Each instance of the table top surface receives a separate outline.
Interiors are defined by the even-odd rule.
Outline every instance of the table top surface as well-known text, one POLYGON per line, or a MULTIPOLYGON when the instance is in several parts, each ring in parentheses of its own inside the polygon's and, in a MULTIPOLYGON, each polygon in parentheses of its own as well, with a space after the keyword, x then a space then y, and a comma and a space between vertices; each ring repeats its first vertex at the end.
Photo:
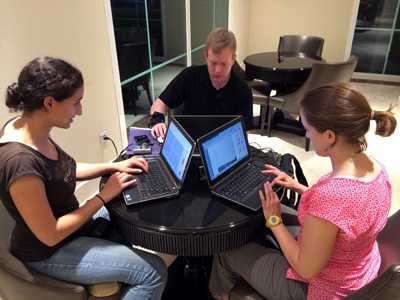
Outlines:
MULTIPOLYGON (((180 194, 176 197, 153 200, 143 203, 127 206, 122 199, 117 199, 107 204, 112 219, 121 230, 125 237, 132 243, 150 249, 164 253, 187 256, 196 256, 216 254, 231 249, 241 247, 251 239, 258 230, 263 227, 264 221, 263 213, 261 209, 256 212, 240 206, 229 201, 215 196, 211 193, 206 180, 200 180, 199 168, 200 163, 199 158, 193 159, 180 194)), ((276 160, 271 154, 261 157, 261 151, 255 149, 257 156, 257 162, 259 167, 276 160)))
POLYGON ((247 56, 244 60, 246 67, 254 67, 266 69, 271 70, 285 70, 289 71, 294 70, 302 70, 311 69, 313 64, 317 63, 322 61, 320 60, 304 57, 291 57, 278 55, 278 52, 261 52, 263 53, 258 53, 247 56))
POLYGON ((115 214, 138 227, 154 230, 166 233, 183 233, 219 231, 225 229, 232 229, 238 226, 242 226, 263 215, 261 211, 256 212, 243 208, 228 201, 217 197, 211 194, 206 181, 200 181, 194 170, 189 170, 185 183, 178 197, 153 200, 139 204, 127 207, 121 198, 110 203, 108 207, 115 214))

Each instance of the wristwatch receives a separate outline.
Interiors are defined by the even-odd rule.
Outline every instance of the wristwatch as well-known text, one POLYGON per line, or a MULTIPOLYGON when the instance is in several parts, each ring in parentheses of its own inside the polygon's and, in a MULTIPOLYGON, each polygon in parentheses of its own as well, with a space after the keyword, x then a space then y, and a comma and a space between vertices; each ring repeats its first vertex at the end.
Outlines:
POLYGON ((282 220, 280 216, 275 215, 271 215, 271 217, 270 215, 266 221, 266 225, 269 229, 270 228, 277 226, 282 223, 282 220))

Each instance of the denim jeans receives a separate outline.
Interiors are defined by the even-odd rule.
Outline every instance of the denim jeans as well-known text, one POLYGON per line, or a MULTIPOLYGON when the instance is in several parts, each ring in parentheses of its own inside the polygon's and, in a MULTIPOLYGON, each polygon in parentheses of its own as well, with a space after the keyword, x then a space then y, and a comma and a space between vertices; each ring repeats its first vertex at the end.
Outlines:
MULTIPOLYGON (((58 250, 50 257, 44 260, 36 262, 27 262, 26 265, 36 271, 57 279, 68 281, 85 285, 90 284, 115 281, 123 283, 127 285, 126 289, 123 293, 121 299, 125 300, 160 299, 166 284, 168 271, 166 265, 159 257, 143 251, 110 241, 96 238, 82 236, 77 238, 66 244, 58 250)), ((105 211, 100 211, 96 216, 101 215, 105 211)))

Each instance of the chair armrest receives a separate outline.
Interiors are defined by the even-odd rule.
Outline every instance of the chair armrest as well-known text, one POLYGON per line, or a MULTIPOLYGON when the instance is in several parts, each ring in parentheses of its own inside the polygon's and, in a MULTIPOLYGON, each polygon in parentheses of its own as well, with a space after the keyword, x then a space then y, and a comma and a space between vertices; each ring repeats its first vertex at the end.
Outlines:
POLYGON ((19 300, 17 299, 32 300, 36 299, 45 300, 83 300, 87 299, 87 294, 83 286, 66 283, 41 276, 36 277, 35 274, 33 281, 27 281, 20 277, 14 275, 0 268, 0 298, 11 299, 19 300))
POLYGON ((371 282, 359 290, 354 294, 345 298, 348 300, 383 300, 400 299, 400 265, 393 265, 382 274, 371 282))

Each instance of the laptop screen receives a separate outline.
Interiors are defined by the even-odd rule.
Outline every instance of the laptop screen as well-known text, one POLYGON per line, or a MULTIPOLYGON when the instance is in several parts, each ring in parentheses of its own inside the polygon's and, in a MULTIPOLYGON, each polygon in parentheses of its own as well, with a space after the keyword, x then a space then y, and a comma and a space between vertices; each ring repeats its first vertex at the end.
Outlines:
POLYGON ((199 140, 207 173, 211 182, 233 169, 249 157, 249 153, 244 125, 242 118, 239 118, 231 122, 199 140))
POLYGON ((176 115, 172 117, 177 121, 193 139, 196 140, 204 135, 221 126, 238 117, 238 115, 176 115))
POLYGON ((182 181, 184 175, 188 165, 194 146, 194 142, 189 140, 189 139, 184 133, 177 125, 175 122, 170 122, 163 146, 161 152, 161 154, 164 159, 176 178, 180 181, 182 181))

